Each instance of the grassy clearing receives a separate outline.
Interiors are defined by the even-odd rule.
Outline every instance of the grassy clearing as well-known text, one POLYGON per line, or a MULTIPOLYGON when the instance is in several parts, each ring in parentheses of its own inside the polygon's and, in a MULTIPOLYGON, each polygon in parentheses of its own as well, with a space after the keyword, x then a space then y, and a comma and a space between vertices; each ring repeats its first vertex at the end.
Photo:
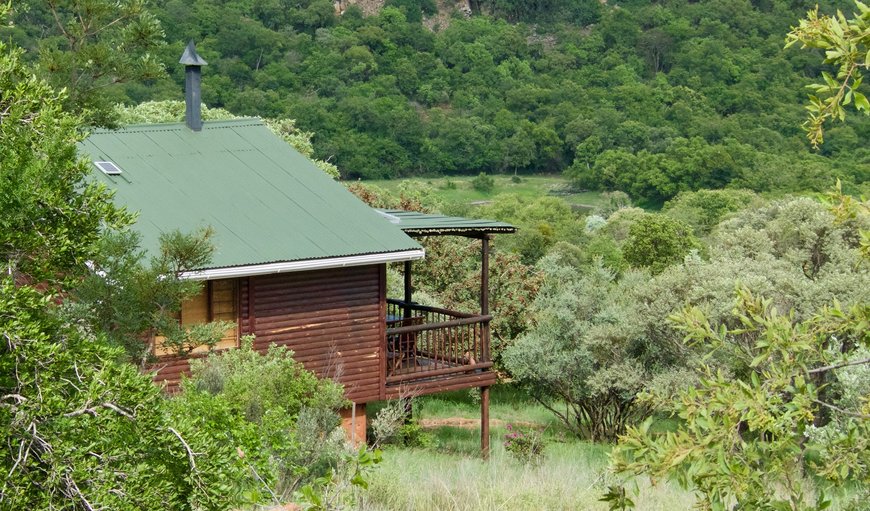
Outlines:
POLYGON ((511 176, 499 175, 494 175, 495 187, 493 191, 486 193, 475 190, 470 183, 475 176, 459 176, 424 178, 409 178, 398 180, 374 180, 365 182, 392 191, 397 191, 401 183, 407 181, 418 182, 431 185, 435 190, 438 197, 445 203, 460 203, 465 204, 481 201, 487 201, 500 194, 508 193, 515 194, 528 199, 549 195, 561 197, 573 207, 583 209, 591 209, 603 204, 604 200, 599 192, 574 192, 569 190, 568 181, 560 175, 544 175, 522 176, 519 183, 512 182, 511 176))
MULTIPOLYGON (((498 444, 494 446, 491 460, 487 462, 473 457, 422 450, 393 449, 385 452, 385 460, 372 478, 370 489, 359 508, 366 511, 397 510, 467 510, 484 511, 509 510, 606 510, 607 506, 598 500, 611 482, 606 470, 606 446, 576 442, 550 445, 546 452, 546 460, 538 467, 524 466, 510 458, 498 444)), ((664 483, 654 488, 643 486, 644 501, 638 503, 637 509, 647 511, 690 509, 693 501, 690 494, 676 490, 664 483)))
MULTIPOLYGON (((371 478, 370 491, 366 492, 359 508, 365 511, 418 510, 606 510, 607 506, 597 500, 615 480, 607 471, 609 445, 579 441, 567 434, 547 410, 510 385, 500 385, 492 388, 491 403, 491 459, 487 462, 480 459, 480 438, 477 424, 462 427, 445 425, 426 428, 434 437, 433 447, 425 449, 387 448, 383 461, 371 478), (522 465, 504 450, 502 442, 508 423, 533 425, 542 429, 549 441, 542 464, 536 467, 522 465)), ((425 424, 449 422, 457 418, 471 421, 479 418, 479 405, 469 390, 419 398, 415 402, 415 415, 425 424)), ((692 495, 667 484, 650 487, 646 481, 638 481, 645 499, 636 506, 641 511, 689 509, 693 501, 692 495)), ((370 408, 369 414, 376 413, 377 406, 370 408)))
MULTIPOLYGON (((491 398, 490 415, 493 420, 508 422, 530 422, 560 429, 559 421, 545 408, 512 385, 503 384, 495 386, 491 389, 491 398)), ((415 405, 420 416, 429 419, 456 417, 464 417, 479 418, 479 397, 476 389, 472 391, 459 391, 427 396, 416 400, 415 405)))

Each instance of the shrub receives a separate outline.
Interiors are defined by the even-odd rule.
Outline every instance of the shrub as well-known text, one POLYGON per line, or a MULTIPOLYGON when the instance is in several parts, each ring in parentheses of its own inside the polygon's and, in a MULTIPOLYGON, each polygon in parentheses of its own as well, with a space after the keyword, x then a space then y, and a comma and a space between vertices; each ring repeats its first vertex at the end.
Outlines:
POLYGON ((602 216, 595 214, 586 217, 585 223, 585 229, 587 233, 592 233, 596 232, 606 225, 607 221, 602 216))
POLYGON ((434 446, 435 441, 434 436, 424 430, 416 418, 408 418, 406 408, 402 400, 395 400, 380 410, 371 423, 375 446, 391 444, 409 447, 418 447, 422 448, 434 446))
POLYGON ((346 404, 341 386, 329 380, 320 380, 292 358, 293 353, 285 348, 272 346, 265 354, 253 350, 251 337, 246 337, 239 349, 210 354, 206 359, 191 361, 191 378, 182 382, 182 393, 172 400, 176 413, 184 419, 184 430, 199 439, 219 438, 237 450, 251 472, 256 473, 252 481, 238 480, 235 486, 248 487, 246 491, 263 493, 262 483, 268 486, 270 491, 287 498, 301 486, 330 473, 347 453, 337 409, 346 404))
POLYGON ((648 214, 643 216, 629 228, 629 238, 623 248, 623 254, 626 261, 631 265, 637 268, 649 268, 651 272, 655 274, 659 273, 669 266, 681 262, 690 251, 699 249, 700 245, 692 233, 692 229, 686 223, 658 214, 648 214))
POLYGON ((495 181, 493 177, 482 172, 472 180, 472 187, 476 190, 483 193, 489 193, 493 191, 495 187, 495 181))
POLYGON ((515 380, 534 398, 550 410, 575 434, 595 440, 612 440, 625 431, 626 424, 643 417, 649 411, 637 405, 635 396, 653 380, 653 376, 681 360, 679 353, 668 353, 669 343, 649 350, 646 345, 652 344, 645 334, 645 316, 635 296, 639 288, 650 277, 644 272, 627 272, 618 282, 613 272, 600 266, 581 269, 563 265, 548 256, 540 263, 547 277, 530 311, 532 327, 503 353, 504 364, 515 380))
POLYGON ((522 178, 521 177, 517 175, 513 175, 511 178, 511 182, 515 184, 521 183, 522 182, 522 178))
POLYGON ((751 204, 761 202, 760 198, 753 192, 746 190, 725 190, 700 190, 692 192, 682 192, 664 205, 663 212, 671 217, 684 222, 691 226, 699 235, 708 233, 728 215, 746 208, 751 204))
POLYGON ((543 452, 546 445, 542 432, 529 428, 521 428, 508 424, 507 427, 508 431, 504 436, 504 440, 503 444, 507 452, 513 457, 522 463, 528 465, 538 465, 542 460, 543 452))

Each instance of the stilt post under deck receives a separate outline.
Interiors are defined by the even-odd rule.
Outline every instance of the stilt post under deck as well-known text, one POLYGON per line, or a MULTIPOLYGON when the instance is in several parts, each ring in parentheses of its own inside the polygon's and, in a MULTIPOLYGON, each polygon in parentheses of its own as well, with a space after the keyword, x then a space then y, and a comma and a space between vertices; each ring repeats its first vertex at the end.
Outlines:
MULTIPOLYGON (((490 235, 483 235, 481 239, 482 243, 481 264, 481 280, 480 299, 481 315, 489 315, 489 269, 490 235)), ((482 361, 490 362, 490 327, 489 323, 485 323, 482 327, 481 336, 482 334, 482 350, 481 355, 482 361)))
POLYGON ((407 318, 411 317, 411 313, 410 304, 412 300, 412 265, 411 261, 404 261, 404 300, 405 304, 403 316, 407 318))
POLYGON ((488 459, 490 454, 490 439, 489 416, 489 386, 480 387, 481 395, 481 452, 483 459, 488 459))
POLYGON ((485 235, 481 238, 482 244, 482 250, 481 257, 482 261, 481 270, 481 283, 480 300, 481 314, 485 315, 489 314, 489 235, 485 235))
MULTIPOLYGON (((481 315, 489 315, 489 245, 490 235, 484 235, 481 239, 482 243, 481 264, 481 286, 480 299, 481 315)), ((489 399, 489 386, 480 387, 481 395, 481 454, 484 459, 488 459, 490 454, 489 399)), ((482 332, 483 338, 482 355, 483 360, 490 361, 489 344, 489 323, 483 325, 482 332)))

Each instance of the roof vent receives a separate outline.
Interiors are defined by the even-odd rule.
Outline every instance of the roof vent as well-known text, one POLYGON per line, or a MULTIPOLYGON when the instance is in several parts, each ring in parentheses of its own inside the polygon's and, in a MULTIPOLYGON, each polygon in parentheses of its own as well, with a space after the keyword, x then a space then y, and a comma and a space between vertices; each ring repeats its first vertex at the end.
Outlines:
POLYGON ((110 176, 114 176, 121 175, 122 171, 115 163, 108 161, 95 161, 94 163, 96 167, 100 169, 103 173, 110 176))
POLYGON ((186 109, 185 122, 190 129, 194 131, 201 131, 202 127, 201 112, 201 67, 208 63, 197 54, 193 40, 191 40, 187 46, 178 63, 185 64, 185 99, 186 109))

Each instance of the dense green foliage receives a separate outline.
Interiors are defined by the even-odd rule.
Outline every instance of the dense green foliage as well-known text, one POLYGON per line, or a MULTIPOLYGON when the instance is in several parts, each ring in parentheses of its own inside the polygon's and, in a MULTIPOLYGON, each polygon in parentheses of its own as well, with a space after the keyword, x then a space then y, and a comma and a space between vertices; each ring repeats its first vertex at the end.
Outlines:
POLYGON ((659 273, 669 266, 682 261, 692 250, 696 250, 699 246, 693 235, 689 226, 680 221, 664 215, 649 214, 643 216, 631 225, 628 238, 623 248, 624 256, 627 263, 637 268, 649 268, 652 273, 659 273))
POLYGON ((859 0, 855 0, 853 17, 848 17, 839 11, 834 15, 821 15, 817 6, 787 35, 788 47, 800 42, 804 48, 816 48, 825 51, 825 63, 836 66, 836 74, 822 73, 823 82, 809 86, 816 93, 810 96, 809 117, 804 126, 811 144, 817 148, 824 142, 823 125, 830 119, 844 120, 847 106, 854 105, 855 110, 870 116, 870 103, 866 97, 867 87, 861 87, 865 71, 870 70, 870 7, 859 0))
MULTIPOLYGON (((364 17, 353 5, 340 17, 326 0, 293 2, 152 0, 150 8, 166 32, 168 44, 155 51, 172 77, 114 86, 113 97, 130 103, 179 97, 183 70, 175 63, 188 39, 194 39, 210 65, 204 69, 204 102, 241 115, 296 119, 300 128, 314 133, 314 156, 337 164, 345 177, 391 177, 427 173, 565 171, 582 187, 623 190, 639 201, 660 203, 685 190, 737 186, 758 191, 824 190, 838 175, 849 188, 867 180, 868 154, 864 144, 870 123, 858 115, 833 128, 819 155, 808 152, 799 129, 805 85, 824 68, 813 55, 783 47, 785 33, 813 2, 686 1, 623 2, 617 7, 595 1, 545 0, 541 1, 487 0, 472 2, 472 17, 453 16, 439 31, 431 31, 418 20, 433 10, 432 2, 393 1, 374 16, 364 17)), ((13 40, 35 50, 43 26, 53 25, 47 10, 21 10, 13 40)), ((825 12, 854 6, 845 0, 823 6, 825 12)))
MULTIPOLYGON (((5 338, 0 352, 0 418, 2 442, 0 461, 4 475, 0 489, 0 501, 6 509, 92 509, 96 506, 117 509, 221 509, 223 498, 215 482, 226 475, 225 471, 200 472, 188 458, 183 442, 173 427, 177 423, 166 414, 163 397, 148 375, 140 374, 135 366, 117 362, 121 354, 53 313, 52 297, 27 286, 18 287, 5 276, 0 284, 0 330, 5 338)), ((212 440, 200 449, 206 459, 217 455, 222 447, 212 440)))
POLYGON ((81 136, 77 133, 79 119, 62 110, 64 95, 54 92, 47 83, 37 79, 20 60, 21 52, 0 41, 0 166, 3 178, 0 182, 0 256, 4 261, 4 273, 32 282, 48 279, 53 281, 65 274, 73 278, 83 270, 85 261, 94 256, 101 224, 122 225, 130 218, 111 205, 109 192, 103 187, 85 183, 90 168, 77 158, 75 144, 81 136))
MULTIPOLYGON (((709 310, 691 305, 669 317, 671 324, 685 334, 685 346, 704 352, 703 362, 695 369, 700 379, 675 397, 653 389, 640 399, 649 405, 671 411, 681 419, 676 431, 661 435, 650 434, 648 422, 627 432, 614 452, 614 468, 625 473, 672 478, 684 487, 697 490, 699 508, 718 510, 748 507, 755 509, 819 510, 831 507, 830 494, 846 492, 844 509, 862 509, 870 492, 870 444, 867 440, 870 429, 870 346, 870 312, 866 290, 870 219, 870 204, 843 195, 839 188, 827 197, 825 211, 810 203, 776 204, 738 216, 722 225, 720 237, 731 231, 743 247, 763 247, 765 239, 752 234, 753 227, 766 220, 771 251, 791 266, 799 265, 805 277, 820 286, 809 296, 796 287, 778 296, 755 284, 759 294, 740 284, 731 318, 711 319, 709 310), (844 264, 853 272, 843 281, 844 264), (865 283, 849 288, 857 280, 865 283)), ((614 487, 606 497, 617 510, 622 489, 614 487)), ((749 251, 752 259, 762 254, 749 251)))
MULTIPOLYGON (((206 448, 213 442, 225 444, 232 454, 232 463, 245 468, 237 481, 226 481, 224 492, 242 494, 247 501, 289 501, 301 487, 328 473, 340 460, 346 449, 337 411, 345 402, 342 388, 332 381, 319 379, 292 359, 292 353, 284 348, 273 347, 264 355, 252 350, 250 337, 240 349, 210 355, 205 360, 192 363, 192 377, 183 383, 181 394, 169 402, 170 407, 181 420, 181 432, 186 435, 194 451, 201 445, 206 448)), ((204 471, 220 473, 224 470, 216 464, 204 471)), ((220 460, 204 460, 217 464, 220 460)))
MULTIPOLYGON (((528 314, 532 325, 502 354, 505 367, 529 393, 551 408, 572 431, 593 438, 615 438, 629 423, 656 409, 636 400, 639 393, 652 390, 662 395, 661 403, 695 378, 692 373, 704 351, 687 348, 682 341, 683 334, 664 320, 689 305, 701 308, 712 323, 736 328, 740 321, 733 308, 733 291, 739 284, 768 299, 780 311, 792 311, 795 321, 807 321, 836 299, 845 307, 865 302, 870 273, 861 263, 860 231, 868 227, 866 218, 856 217, 842 223, 824 204, 806 197, 772 201, 727 215, 699 242, 707 256, 700 253, 658 259, 654 276, 651 265, 628 256, 633 234, 651 218, 669 226, 668 214, 652 214, 629 208, 612 213, 589 235, 593 241, 574 245, 563 241, 556 244, 538 264, 545 280, 528 314)), ((708 362, 737 378, 749 377, 738 358, 719 349, 708 362)), ((713 197, 717 192, 704 191, 682 196, 679 204, 695 203, 694 195, 713 197)), ((729 198, 732 192, 718 192, 729 198)))
MULTIPOLYGON (((672 479, 697 491, 699 507, 716 511, 738 508, 802 511, 819 510, 830 507, 829 495, 850 483, 866 492, 870 477, 867 460, 870 455, 870 408, 866 400, 848 409, 829 401, 831 384, 839 383, 835 370, 855 362, 855 346, 866 347, 870 338, 866 327, 870 312, 866 303, 845 310, 835 307, 824 310, 806 322, 796 322, 790 315, 779 313, 768 300, 755 297, 745 289, 739 291, 735 309, 740 325, 734 328, 712 325, 700 309, 690 308, 672 318, 690 344, 699 343, 706 351, 732 357, 742 377, 737 378, 706 363, 700 369, 701 381, 680 393, 679 399, 664 398, 682 420, 677 431, 658 437, 648 433, 649 422, 630 431, 621 441, 614 455, 616 470, 672 479), (813 433, 818 425, 824 426, 824 434, 813 433), (838 415, 831 423, 830 413, 838 415)), ((867 503, 859 493, 851 509, 862 509, 867 503)))
POLYGON ((66 89, 67 95, 63 101, 65 109, 81 113, 89 124, 108 126, 115 122, 111 107, 113 103, 123 99, 123 91, 115 85, 130 82, 145 83, 165 77, 164 62, 160 61, 154 51, 164 44, 164 32, 155 16, 147 10, 147 0, 54 0, 47 2, 12 2, 14 12, 20 20, 22 29, 11 27, 15 42, 33 51, 40 58, 36 71, 56 89, 66 89))
MULTIPOLYGON (((215 481, 228 475, 224 472, 199 473, 164 406, 164 399, 149 377, 123 361, 121 350, 110 348, 101 334, 58 312, 65 285, 86 274, 85 262, 95 256, 102 228, 126 224, 127 216, 113 207, 105 190, 85 183, 88 166, 76 158, 77 127, 80 119, 59 109, 65 96, 53 92, 46 83, 34 78, 19 60, 19 53, 0 43, 0 102, 2 106, 0 165, 4 193, 0 197, 0 220, 3 224, 2 252, 5 271, 0 282, 0 390, 0 465, 4 476, 0 485, 0 503, 7 509, 215 509, 222 504, 215 481)), ((211 442, 212 450, 203 449, 204 456, 217 453, 217 445, 211 442)), ((0 5, 0 19, 5 18, 4 6, 0 5)))

